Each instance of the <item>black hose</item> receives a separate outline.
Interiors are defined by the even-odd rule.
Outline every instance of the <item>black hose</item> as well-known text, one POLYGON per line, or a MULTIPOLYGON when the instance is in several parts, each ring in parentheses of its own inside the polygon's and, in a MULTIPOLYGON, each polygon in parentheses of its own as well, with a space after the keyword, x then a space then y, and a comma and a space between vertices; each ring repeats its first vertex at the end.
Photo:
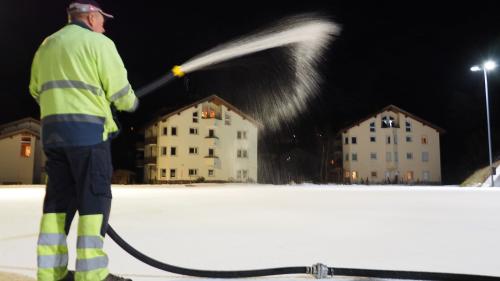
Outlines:
MULTIPOLYGON (((275 268, 251 270, 239 271, 220 271, 200 270, 184 268, 171 265, 158 261, 147 256, 137 250, 130 245, 115 232, 111 225, 108 224, 107 233, 121 248, 134 257, 143 262, 155 268, 177 274, 197 277, 214 278, 241 278, 291 274, 317 274, 314 268, 304 266, 275 268)), ((500 277, 461 274, 441 273, 406 271, 378 270, 343 268, 338 268, 328 267, 328 276, 350 276, 379 278, 425 280, 462 281, 500 281, 500 277)))

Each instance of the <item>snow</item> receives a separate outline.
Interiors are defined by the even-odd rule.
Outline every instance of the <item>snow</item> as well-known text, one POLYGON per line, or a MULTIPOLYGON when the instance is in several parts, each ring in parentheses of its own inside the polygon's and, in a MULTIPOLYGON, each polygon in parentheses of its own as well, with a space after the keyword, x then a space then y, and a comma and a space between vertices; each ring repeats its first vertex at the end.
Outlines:
MULTIPOLYGON (((500 187, 500 165, 496 167, 496 176, 495 174, 493 178, 494 180, 494 186, 496 187, 500 187)), ((488 176, 486 180, 481 186, 484 187, 491 187, 491 176, 488 176)))
MULTIPOLYGON (((331 186, 308 185, 280 186, 233 184, 198 184, 186 186, 113 186, 114 197, 110 223, 121 236, 140 251, 158 260, 178 266, 201 269, 220 270, 250 269, 287 266, 309 266, 318 262, 335 267, 446 272, 500 276, 500 189, 480 188, 463 188, 452 186, 413 187, 409 186, 331 186)), ((44 191, 42 186, 0 187, 0 270, 36 276, 36 245, 44 191)), ((172 280, 204 280, 199 278, 184 277, 157 270, 134 259, 122 250, 108 237, 104 246, 109 256, 111 272, 127 276, 135 281, 172 280)), ((70 268, 74 268, 77 217, 67 240, 70 247, 70 268)), ((274 277, 263 277, 256 280, 301 280, 313 278, 305 275, 289 275, 274 277)), ((371 280, 360 278, 339 278, 339 280, 371 280)))

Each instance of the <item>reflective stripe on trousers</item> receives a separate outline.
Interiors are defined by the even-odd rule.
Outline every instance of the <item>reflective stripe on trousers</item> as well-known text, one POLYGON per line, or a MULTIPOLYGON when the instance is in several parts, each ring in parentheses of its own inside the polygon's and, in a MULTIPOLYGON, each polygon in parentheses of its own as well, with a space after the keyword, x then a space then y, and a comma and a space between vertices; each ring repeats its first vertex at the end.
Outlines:
POLYGON ((95 215, 84 215, 79 217, 78 231, 77 252, 77 256, 75 278, 76 281, 83 281, 104 280, 109 272, 107 268, 108 264, 108 258, 106 254, 103 250, 103 245, 104 237, 101 236, 101 228, 103 221, 103 214, 97 214, 95 215))
POLYGON ((45 213, 42 217, 37 246, 37 265, 38 263, 37 277, 39 281, 52 281, 61 280, 67 274, 68 256, 68 250, 66 240, 65 225, 66 217, 66 213, 45 213))

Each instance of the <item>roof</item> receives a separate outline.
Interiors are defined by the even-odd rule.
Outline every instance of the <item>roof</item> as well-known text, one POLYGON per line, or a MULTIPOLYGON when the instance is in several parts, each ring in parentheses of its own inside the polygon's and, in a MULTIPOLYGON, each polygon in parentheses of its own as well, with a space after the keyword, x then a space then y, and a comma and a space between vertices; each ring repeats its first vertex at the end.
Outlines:
POLYGON ((238 114, 255 125, 260 128, 264 126, 263 125, 247 114, 244 113, 236 107, 225 100, 216 95, 212 95, 205 98, 192 103, 170 112, 162 115, 156 118, 152 121, 146 124, 145 128, 146 128, 163 119, 165 119, 184 111, 199 104, 206 102, 212 102, 219 105, 221 104, 225 106, 232 111, 236 112, 238 114))
POLYGON ((40 133, 33 130, 27 129, 18 129, 20 130, 11 131, 7 133, 0 135, 0 140, 3 139, 17 135, 22 134, 29 134, 33 135, 38 138, 40 138, 40 133))
POLYGON ((401 113, 407 117, 410 117, 422 123, 427 126, 432 128, 442 134, 446 132, 445 130, 419 117, 400 108, 394 105, 388 105, 382 109, 362 119, 343 129, 339 130, 340 133, 345 132, 350 129, 364 122, 369 119, 374 117, 377 115, 387 111, 392 111, 396 113, 401 113))
POLYGON ((15 126, 19 124, 30 122, 33 122, 38 124, 39 125, 40 125, 40 121, 31 117, 27 117, 22 119, 14 121, 0 125, 0 130, 1 130, 7 127, 15 126))

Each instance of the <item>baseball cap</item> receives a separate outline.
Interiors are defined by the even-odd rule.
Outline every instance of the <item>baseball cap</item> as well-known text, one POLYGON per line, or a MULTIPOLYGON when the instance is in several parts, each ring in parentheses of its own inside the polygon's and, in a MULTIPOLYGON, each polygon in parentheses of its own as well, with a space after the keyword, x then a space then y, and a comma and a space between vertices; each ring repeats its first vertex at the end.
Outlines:
POLYGON ((108 18, 114 18, 114 16, 103 11, 97 1, 91 0, 76 0, 71 2, 67 10, 68 14, 74 13, 95 12, 99 12, 104 16, 108 18))

